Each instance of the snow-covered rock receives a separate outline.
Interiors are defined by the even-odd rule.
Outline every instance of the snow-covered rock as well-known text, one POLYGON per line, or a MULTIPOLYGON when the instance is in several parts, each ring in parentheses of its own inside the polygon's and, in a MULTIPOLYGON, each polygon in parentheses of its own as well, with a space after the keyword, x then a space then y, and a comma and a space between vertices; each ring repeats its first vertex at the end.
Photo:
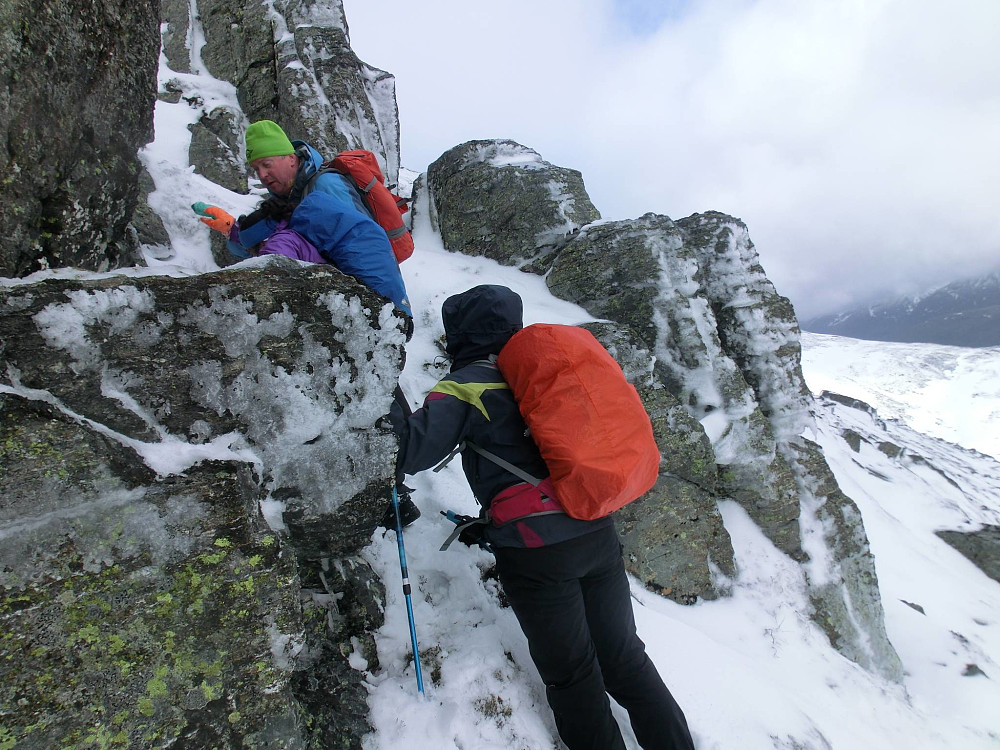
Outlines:
POLYGON ((385 510, 394 474, 395 438, 378 422, 387 413, 402 362, 404 320, 391 304, 330 267, 265 256, 222 272, 185 278, 148 275, 49 279, 0 287, 0 406, 3 410, 0 486, 0 614, 3 654, 33 653, 19 664, 0 659, 0 696, 5 707, 4 733, 46 747, 100 724, 99 712, 128 708, 114 730, 132 746, 150 746, 152 734, 194 737, 199 746, 228 731, 243 735, 242 746, 307 747, 314 731, 358 738, 369 730, 358 658, 377 664, 371 633, 381 624, 381 585, 357 555, 368 543, 385 510))
POLYGON ((384 507, 385 487, 393 475, 395 441, 390 432, 373 427, 388 410, 402 358, 402 315, 366 287, 328 266, 309 266, 272 255, 217 273, 184 278, 155 276, 106 278, 86 281, 52 280, 0 289, 0 316, 5 342, 0 358, 2 382, 19 394, 57 404, 67 413, 98 423, 141 453, 163 475, 184 471, 208 445, 225 445, 255 454, 266 486, 284 514, 274 518, 301 533, 299 554, 353 553, 366 543, 384 507))
MULTIPOLYGON (((349 32, 341 0, 273 0, 249 4, 233 0, 199 0, 197 19, 179 10, 172 12, 164 40, 164 49, 174 52, 168 63, 176 72, 199 72, 199 68, 236 87, 241 108, 249 122, 268 118, 280 122, 290 137, 306 140, 329 159, 340 150, 365 149, 375 152, 388 182, 395 183, 400 165, 398 113, 393 75, 360 61, 350 46, 349 32), (187 40, 182 46, 177 39, 187 40)), ((242 163, 242 143, 235 157, 242 163)))
POLYGON ((449 150, 427 168, 427 184, 430 194, 431 211, 447 248, 470 255, 484 256, 506 264, 521 265, 535 258, 542 249, 562 242, 566 236, 600 217, 585 190, 582 177, 578 171, 552 165, 531 149, 509 140, 469 141, 449 150))

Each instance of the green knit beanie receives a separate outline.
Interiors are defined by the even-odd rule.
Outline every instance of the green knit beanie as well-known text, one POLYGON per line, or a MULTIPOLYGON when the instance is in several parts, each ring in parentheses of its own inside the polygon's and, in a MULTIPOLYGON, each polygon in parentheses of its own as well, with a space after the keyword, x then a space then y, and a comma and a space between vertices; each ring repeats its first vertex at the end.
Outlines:
POLYGON ((252 162, 258 159, 274 156, 290 155, 295 153, 295 149, 282 128, 274 122, 269 120, 261 120, 248 126, 245 137, 246 143, 247 161, 252 162))

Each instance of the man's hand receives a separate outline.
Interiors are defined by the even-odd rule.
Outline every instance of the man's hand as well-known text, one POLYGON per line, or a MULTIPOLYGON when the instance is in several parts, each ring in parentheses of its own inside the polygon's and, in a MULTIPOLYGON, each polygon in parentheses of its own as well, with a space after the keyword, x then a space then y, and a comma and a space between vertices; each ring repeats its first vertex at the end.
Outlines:
POLYGON ((228 237, 231 229, 235 222, 234 217, 222 209, 203 202, 198 202, 192 205, 192 209, 198 214, 205 218, 199 219, 212 229, 219 232, 228 237))

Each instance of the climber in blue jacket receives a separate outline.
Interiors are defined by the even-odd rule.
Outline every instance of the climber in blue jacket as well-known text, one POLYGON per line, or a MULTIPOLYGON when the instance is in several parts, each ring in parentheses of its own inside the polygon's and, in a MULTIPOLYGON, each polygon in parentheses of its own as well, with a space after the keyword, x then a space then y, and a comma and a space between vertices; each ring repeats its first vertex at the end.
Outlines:
POLYGON ((250 250, 274 233, 282 220, 287 221, 287 229, 297 233, 316 248, 322 257, 344 273, 355 277, 412 317, 412 312, 397 262, 385 230, 373 220, 347 176, 334 172, 318 173, 323 161, 318 151, 302 140, 290 141, 279 125, 268 119, 250 124, 246 132, 247 160, 270 195, 258 210, 237 220, 220 208, 211 205, 203 210, 205 224, 227 235, 229 251, 239 257, 249 257, 250 250))

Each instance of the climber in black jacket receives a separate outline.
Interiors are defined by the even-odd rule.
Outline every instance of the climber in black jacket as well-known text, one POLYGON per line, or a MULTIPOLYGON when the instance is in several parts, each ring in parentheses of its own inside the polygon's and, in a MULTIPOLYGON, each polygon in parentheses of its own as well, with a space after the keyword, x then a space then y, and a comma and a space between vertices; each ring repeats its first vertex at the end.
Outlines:
MULTIPOLYGON (((684 715, 663 682, 637 634, 619 540, 611 517, 585 522, 561 513, 545 482, 538 489, 467 447, 462 452, 463 470, 488 520, 482 535, 495 552, 500 582, 528 641, 530 653, 544 683, 560 736, 570 750, 624 750, 623 738, 611 712, 608 693, 627 710, 638 742, 647 750, 690 750, 693 746, 684 715), (498 522, 489 511, 502 501, 507 522, 498 522), (522 518, 509 508, 546 512, 522 518)), ((452 371, 431 390, 421 408, 411 414, 400 404, 393 405, 392 420, 400 439, 398 472, 412 474, 438 464, 466 439, 534 476, 548 476, 545 464, 528 432, 510 390, 491 358, 522 325, 522 302, 518 295, 505 287, 485 284, 446 299, 442 309, 447 351, 452 359, 452 371)))

